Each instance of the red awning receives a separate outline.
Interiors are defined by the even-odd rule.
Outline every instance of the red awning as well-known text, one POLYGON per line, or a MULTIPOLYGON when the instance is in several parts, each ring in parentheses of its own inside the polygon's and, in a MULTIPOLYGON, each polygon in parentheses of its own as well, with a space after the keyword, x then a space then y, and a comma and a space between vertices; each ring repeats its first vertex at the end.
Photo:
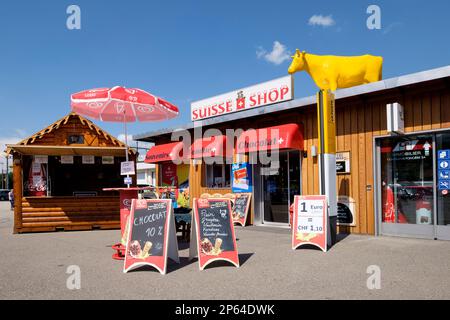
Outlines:
POLYGON ((190 153, 191 158, 196 159, 200 158, 217 157, 224 157, 226 154, 226 136, 222 135, 207 137, 200 139, 195 140, 191 146, 190 153))
POLYGON ((181 159, 183 155, 183 142, 175 142, 171 143, 163 144, 154 146, 146 153, 146 158, 144 162, 149 163, 154 163, 168 161, 173 161, 177 159, 181 159))
POLYGON ((235 151, 237 153, 241 153, 254 152, 262 150, 287 149, 292 149, 303 150, 304 145, 303 128, 300 124, 286 124, 283 125, 265 128, 255 129, 248 130, 241 134, 237 140, 235 151))

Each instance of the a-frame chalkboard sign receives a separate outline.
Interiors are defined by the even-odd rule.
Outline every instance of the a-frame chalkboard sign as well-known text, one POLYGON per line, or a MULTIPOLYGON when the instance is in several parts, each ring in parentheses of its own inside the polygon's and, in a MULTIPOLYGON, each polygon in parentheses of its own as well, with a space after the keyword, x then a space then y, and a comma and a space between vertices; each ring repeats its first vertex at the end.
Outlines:
POLYGON ((250 207, 252 193, 238 193, 236 194, 235 195, 235 200, 233 210, 233 222, 242 226, 245 226, 247 221, 248 214, 250 207))
POLYGON ((167 269, 168 257, 179 264, 178 246, 171 199, 155 199, 141 200, 133 199, 129 221, 130 223, 123 269, 124 273, 141 266, 148 265, 152 266, 157 269, 160 273, 166 274, 167 269))
POLYGON ((198 199, 194 198, 193 214, 191 228, 191 238, 189 254, 190 259, 198 257, 200 270, 202 270, 209 264, 215 261, 221 260, 229 262, 239 268, 239 261, 233 222, 232 216, 231 203, 230 199, 224 198, 216 198, 198 199))

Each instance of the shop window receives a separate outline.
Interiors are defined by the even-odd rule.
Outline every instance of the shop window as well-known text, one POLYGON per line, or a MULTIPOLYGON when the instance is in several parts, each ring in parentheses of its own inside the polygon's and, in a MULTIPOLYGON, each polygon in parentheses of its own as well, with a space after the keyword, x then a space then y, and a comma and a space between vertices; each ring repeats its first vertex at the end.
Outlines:
POLYGON ((231 182, 230 178, 231 174, 231 164, 212 164, 210 165, 206 165, 206 188, 228 188, 231 186, 231 182))
POLYGON ((432 145, 433 137, 430 135, 419 135, 396 138, 391 138, 383 139, 381 145, 381 174, 383 210, 382 221, 386 223, 433 224, 433 189, 434 185, 433 178, 433 154, 432 145))

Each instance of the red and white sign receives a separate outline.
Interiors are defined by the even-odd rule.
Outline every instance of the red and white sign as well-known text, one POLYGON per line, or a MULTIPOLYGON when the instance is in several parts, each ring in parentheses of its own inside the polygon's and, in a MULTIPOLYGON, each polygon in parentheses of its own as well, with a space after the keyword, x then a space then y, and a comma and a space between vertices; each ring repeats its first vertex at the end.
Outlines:
POLYGON ((315 196, 295 196, 294 201, 293 226, 292 231, 292 248, 294 250, 300 246, 308 244, 317 246, 325 252, 327 251, 328 229, 328 218, 327 201, 326 196, 320 195, 315 196))
POLYGON ((291 75, 245 88, 191 103, 191 120, 195 121, 231 113, 281 102, 285 101, 292 100, 294 96, 293 91, 293 79, 291 75))
POLYGON ((201 139, 196 139, 190 148, 190 157, 194 159, 214 157, 223 157, 227 153, 226 146, 227 148, 226 140, 226 136, 222 135, 217 136, 205 137, 201 139))
POLYGON ((283 125, 265 128, 245 130, 238 138, 236 144, 236 153, 243 153, 254 152, 263 150, 286 149, 290 149, 303 150, 304 146, 303 131, 303 126, 292 123, 283 125))

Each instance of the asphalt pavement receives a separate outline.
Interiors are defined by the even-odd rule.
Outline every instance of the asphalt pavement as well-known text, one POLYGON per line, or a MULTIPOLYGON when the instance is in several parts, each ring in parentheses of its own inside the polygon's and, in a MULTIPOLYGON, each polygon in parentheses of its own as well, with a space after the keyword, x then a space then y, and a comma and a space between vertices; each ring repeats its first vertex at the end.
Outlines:
POLYGON ((378 237, 359 235, 340 236, 340 241, 326 253, 312 249, 291 250, 289 230, 263 227, 236 227, 237 242, 241 266, 237 268, 228 264, 217 264, 200 271, 197 260, 188 261, 188 244, 179 242, 180 265, 170 262, 167 275, 163 275, 148 266, 125 275, 122 271, 122 262, 113 260, 111 245, 118 242, 120 230, 106 231, 62 232, 12 235, 13 215, 7 202, 0 202, 0 299, 218 299, 222 300, 235 299, 401 299, 450 299, 450 242, 389 237, 378 237), (78 266, 80 271, 80 289, 68 289, 67 280, 72 274, 67 273, 69 266, 78 266), (373 277, 380 271, 379 282, 373 277))

